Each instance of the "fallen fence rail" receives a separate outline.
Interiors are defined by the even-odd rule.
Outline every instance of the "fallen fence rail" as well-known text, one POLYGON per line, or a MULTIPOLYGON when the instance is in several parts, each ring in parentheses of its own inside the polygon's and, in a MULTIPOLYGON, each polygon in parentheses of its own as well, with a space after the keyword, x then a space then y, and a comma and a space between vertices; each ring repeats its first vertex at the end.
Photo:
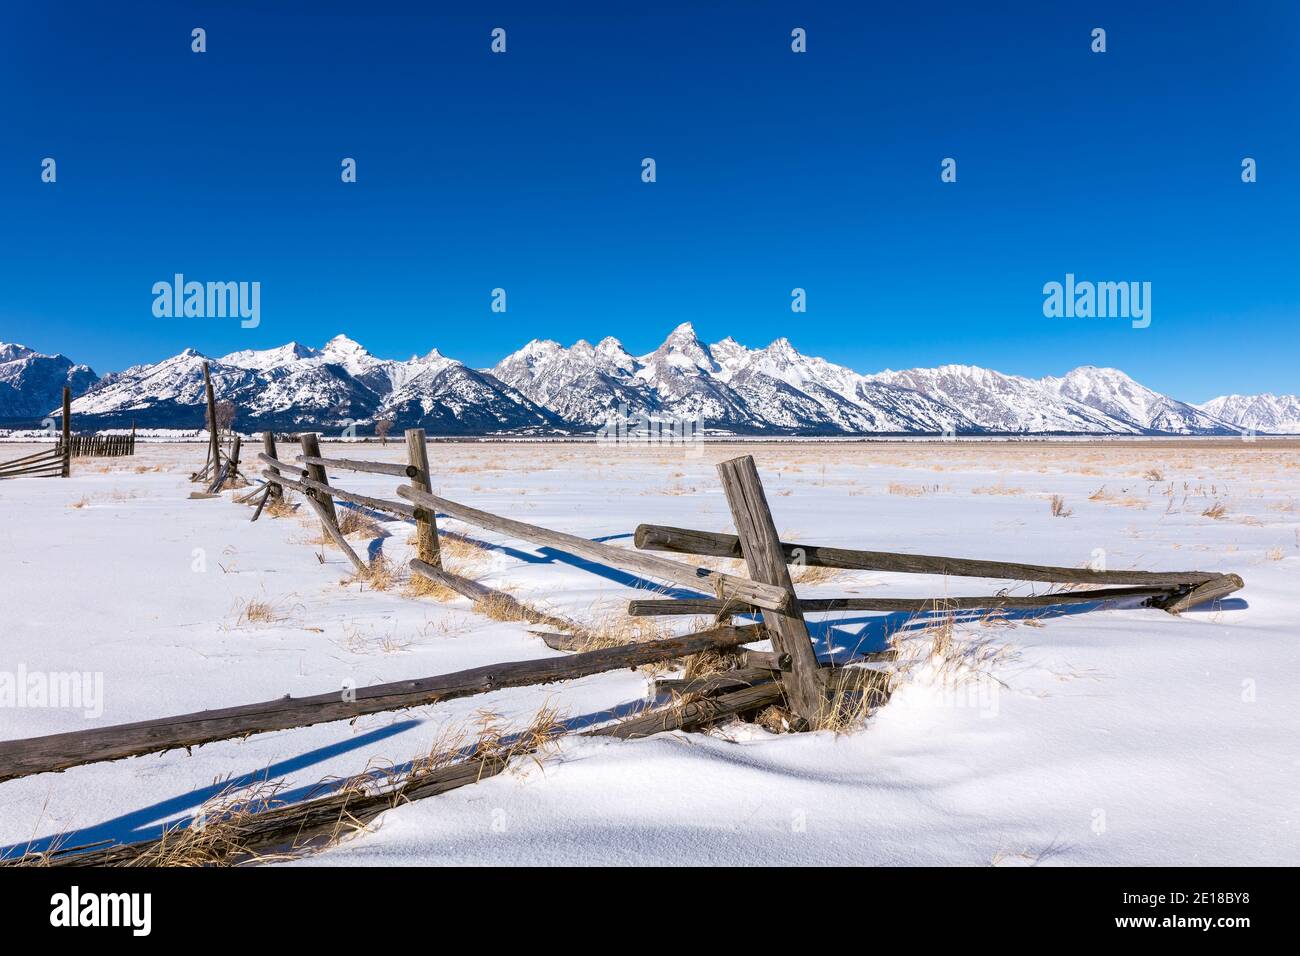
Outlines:
POLYGON ((426 705, 507 688, 550 683, 692 655, 706 650, 733 647, 763 639, 757 626, 719 628, 661 640, 590 651, 574 655, 495 664, 432 677, 392 682, 299 698, 287 697, 272 701, 204 711, 125 724, 0 743, 0 781, 87 764, 201 745, 206 743, 426 705))
MULTIPOLYGON (((208 864, 256 859, 259 854, 303 848, 318 840, 328 841, 369 823, 385 811, 409 802, 428 798, 496 776, 508 768, 512 758, 536 752, 537 746, 513 748, 506 760, 494 754, 469 757, 453 764, 410 773, 396 786, 372 793, 348 786, 328 796, 240 815, 237 820, 223 821, 219 814, 206 822, 227 827, 231 831, 206 854, 208 864)), ((670 730, 693 728, 778 702, 782 696, 779 685, 771 681, 709 698, 682 700, 608 725, 580 732, 575 736, 638 739, 670 730)), ((100 847, 62 846, 50 851, 0 861, 0 866, 23 866, 34 862, 54 866, 160 865, 169 862, 169 855, 188 827, 181 823, 154 840, 100 847)), ((362 776, 368 780, 400 776, 389 769, 362 776)), ((562 732, 546 736, 548 741, 566 735, 562 732)))
MULTIPOLYGON (((1068 591, 1037 595, 1003 595, 918 598, 875 598, 865 597, 799 598, 799 607, 805 613, 815 613, 851 610, 910 612, 1013 608, 1031 608, 1136 598, 1148 598, 1176 595, 1181 589, 1171 586, 1154 586, 1068 591)), ((632 616, 707 615, 747 615, 759 612, 760 608, 712 599, 658 599, 629 601, 628 614, 632 616)))

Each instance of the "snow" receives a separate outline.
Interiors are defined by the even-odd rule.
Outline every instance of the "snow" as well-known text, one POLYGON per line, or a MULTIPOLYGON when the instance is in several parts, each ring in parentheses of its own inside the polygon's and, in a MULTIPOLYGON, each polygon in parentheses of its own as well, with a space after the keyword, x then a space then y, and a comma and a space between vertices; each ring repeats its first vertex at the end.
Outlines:
MULTIPOLYGON (((502 514, 626 546, 638 521, 722 530, 730 523, 713 464, 752 451, 783 537, 834 545, 1081 566, 1103 554, 1107 567, 1239 572, 1248 586, 1219 607, 1175 616, 1131 606, 958 627, 958 646, 990 657, 958 683, 935 667, 915 666, 888 704, 857 732, 777 736, 744 724, 708 735, 667 734, 636 742, 565 738, 554 754, 488 781, 386 813, 375 828, 303 863, 707 864, 844 863, 917 864, 1300 864, 1296 608, 1300 545, 1300 462, 1294 442, 1165 441, 1157 442, 794 444, 634 450, 571 444, 437 444, 430 447, 437 493, 502 514), (1074 514, 1053 519, 1046 499, 1061 493, 1074 514), (1220 521, 1201 515, 1216 500, 1229 505, 1220 521)), ((202 462, 199 445, 143 445, 135 458, 77 462, 74 478, 1 481, 5 669, 102 673, 104 714, 95 720, 76 708, 0 707, 0 737, 12 739, 391 680, 555 654, 522 625, 475 616, 469 605, 360 588, 337 550, 310 543, 319 531, 305 515, 257 521, 228 499, 189 500, 188 471, 202 462), (274 621, 252 624, 240 617, 249 600, 269 603, 274 621)), ((228 779, 279 778, 299 798, 321 782, 421 755, 447 726, 468 726, 484 708, 519 726, 549 701, 577 719, 644 702, 649 675, 627 670, 543 688, 522 688, 421 708, 0 783, 0 847, 71 832, 76 842, 153 833, 161 823, 188 817, 228 779)), ((445 519, 441 527, 498 545, 471 575, 543 607, 590 622, 619 612, 636 591, 623 576, 445 519)), ((901 595, 985 593, 1006 583, 845 571, 800 593, 901 595)), ((841 650, 878 648, 898 617, 854 612, 822 616, 813 631, 841 650)), ((356 540, 402 563, 410 527, 395 521, 379 543, 356 540)), ((392 496, 393 478, 350 474, 338 483, 365 493, 392 496)), ((399 460, 401 443, 347 447, 346 456, 399 460)), ((928 638, 914 629, 906 645, 923 649, 928 638)), ((5 459, 36 448, 6 444, 5 459)))
MULTIPOLYGON (((663 418, 702 419, 705 426, 719 432, 805 435, 960 432, 999 434, 1232 434, 1248 429, 1264 434, 1300 433, 1300 398, 1293 396, 1224 396, 1196 407, 1145 387, 1118 369, 1081 366, 1060 377, 1028 378, 962 364, 865 374, 800 352, 783 336, 763 348, 749 348, 730 337, 706 346, 690 322, 679 324, 656 350, 635 358, 612 336, 593 346, 583 338, 567 348, 554 340, 534 339, 489 369, 470 370, 435 348, 404 361, 377 358, 347 335, 336 335, 319 350, 294 342, 274 348, 238 350, 211 362, 215 391, 244 410, 245 428, 344 428, 389 417, 402 427, 418 425, 436 434, 466 434, 491 421, 493 430, 588 432, 603 425, 622 408, 663 418), (453 408, 451 415, 427 420, 410 418, 414 410, 453 408)), ((40 356, 21 346, 0 346, 0 419, 39 419, 58 403, 64 383, 74 387, 74 412, 87 427, 183 427, 202 422, 202 355, 190 348, 168 359, 96 378, 92 370, 60 356, 40 356)))

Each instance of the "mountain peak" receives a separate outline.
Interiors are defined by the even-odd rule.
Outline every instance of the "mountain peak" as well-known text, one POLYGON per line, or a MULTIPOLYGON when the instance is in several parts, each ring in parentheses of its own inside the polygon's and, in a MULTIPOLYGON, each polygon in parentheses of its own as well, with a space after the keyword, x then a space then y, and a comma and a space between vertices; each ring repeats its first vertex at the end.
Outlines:
POLYGON ((6 343, 0 342, 0 361, 12 361, 21 358, 33 356, 37 354, 35 351, 22 345, 15 343, 6 343))
POLYGON ((351 355, 362 356, 369 355, 368 351, 356 341, 343 334, 338 334, 325 344, 323 351, 335 355, 351 355))
POLYGON ((681 323, 671 331, 666 340, 666 343, 681 342, 691 342, 698 343, 699 341, 696 331, 691 321, 687 321, 681 323))

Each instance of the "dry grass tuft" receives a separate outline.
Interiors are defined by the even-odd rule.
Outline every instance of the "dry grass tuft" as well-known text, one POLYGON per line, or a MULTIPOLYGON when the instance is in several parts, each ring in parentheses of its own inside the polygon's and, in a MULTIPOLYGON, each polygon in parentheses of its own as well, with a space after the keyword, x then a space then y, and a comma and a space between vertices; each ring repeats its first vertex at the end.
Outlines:
MULTIPOLYGON (((880 679, 871 681, 865 688, 853 689, 840 686, 831 691, 826 706, 814 724, 813 729, 830 731, 836 734, 850 733, 862 729, 876 710, 888 701, 896 676, 880 670, 880 679)), ((852 670, 866 670, 859 667, 852 670)))
POLYGON ((263 624, 277 624, 287 620, 288 614, 274 602, 265 600, 249 599, 238 604, 239 610, 236 621, 236 626, 263 624))
POLYGON ((580 635, 582 639, 581 651, 589 651, 660 640, 668 636, 660 619, 653 617, 631 617, 622 613, 611 613, 602 618, 580 635))
POLYGON ((1023 495, 1025 492, 1023 488, 1017 487, 1009 487, 1000 481, 997 485, 989 486, 985 486, 973 488, 971 493, 977 495, 997 495, 1010 496, 1023 495))
POLYGON ((891 495, 898 495, 912 497, 916 497, 939 492, 939 487, 937 484, 932 486, 928 485, 911 485, 895 482, 891 482, 888 486, 888 493, 891 495))
POLYGON ((127 861, 126 866, 173 867, 229 866, 247 863, 271 863, 291 858, 291 854, 260 855, 247 848, 251 832, 249 825, 258 814, 282 805, 276 798, 285 785, 283 781, 262 781, 247 788, 228 788, 204 803, 188 825, 178 825, 166 831, 157 844, 140 857, 127 861))
POLYGON ((1143 473, 1144 480, 1155 482, 1160 482, 1164 480, 1162 472, 1157 468, 1150 468, 1143 473))
POLYGON ((378 523, 368 515, 354 508, 342 508, 338 518, 338 527, 344 536, 363 535, 368 538, 383 537, 385 533, 378 523))
POLYGON ((391 590, 401 582, 396 568, 381 552, 374 555, 366 571, 357 571, 348 579, 342 582, 345 586, 351 584, 359 584, 364 591, 368 586, 371 590, 385 592, 391 590))
POLYGON ((431 597, 440 602, 445 602, 453 600, 459 597, 457 593, 443 584, 429 579, 419 574, 411 574, 404 586, 402 592, 403 596, 411 598, 431 597))
POLYGON ((1213 504, 1202 511, 1201 515, 1216 520, 1224 518, 1228 513, 1228 506, 1222 501, 1216 500, 1213 504))
POLYGON ((272 518, 281 518, 294 515, 301 506, 293 500, 290 492, 286 491, 283 497, 272 497, 267 503, 262 513, 272 518))
POLYGON ((800 565, 789 568, 793 584, 817 585, 835 580, 843 573, 841 569, 810 565, 800 565))
POLYGON ((1060 494, 1053 494, 1050 500, 1050 510, 1053 517, 1067 517, 1073 514, 1072 509, 1068 509, 1065 504, 1065 499, 1060 494))

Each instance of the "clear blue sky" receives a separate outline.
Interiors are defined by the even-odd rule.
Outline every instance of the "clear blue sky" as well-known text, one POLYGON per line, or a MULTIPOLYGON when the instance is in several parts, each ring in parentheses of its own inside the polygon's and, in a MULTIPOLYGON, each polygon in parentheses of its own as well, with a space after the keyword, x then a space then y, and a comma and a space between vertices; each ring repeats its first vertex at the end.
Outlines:
POLYGON ((1036 376, 1084 364, 1117 365, 1153 387, 1196 401, 1224 392, 1300 391, 1300 6, 1293 2, 820 4, 794 3, 590 4, 168 2, 8 4, 0 15, 0 339, 67 354, 104 372, 194 347, 209 354, 349 334, 380 355, 402 357, 434 347, 474 365, 489 364, 529 339, 617 336, 634 352, 652 349, 676 323, 690 319, 707 341, 730 334, 754 346, 785 334, 801 349, 865 371, 960 361, 1036 376), (244 331, 234 319, 154 319, 150 287, 178 271, 192 279, 261 281, 262 326, 244 331), (1070 271, 1082 278, 1152 282, 1153 324, 1042 317, 1042 285, 1070 271), (359 183, 339 182, 343 156, 358 159, 359 183), (507 28, 508 53, 489 53, 489 32, 507 28), (807 28, 809 53, 790 52, 790 30, 807 28), (789 311, 794 286, 808 289, 807 315, 789 311), (490 289, 507 289, 509 312, 490 312, 490 289), (957 158, 958 182, 940 183, 940 160, 957 158), (1106 28, 1108 53, 1090 53, 1090 30, 1106 28), (1240 161, 1257 159, 1259 183, 1241 183, 1240 161), (190 52, 190 30, 207 29, 208 53, 190 52), (40 182, 40 160, 57 159, 58 183, 40 182), (657 159, 658 183, 640 182, 644 156, 657 159))

